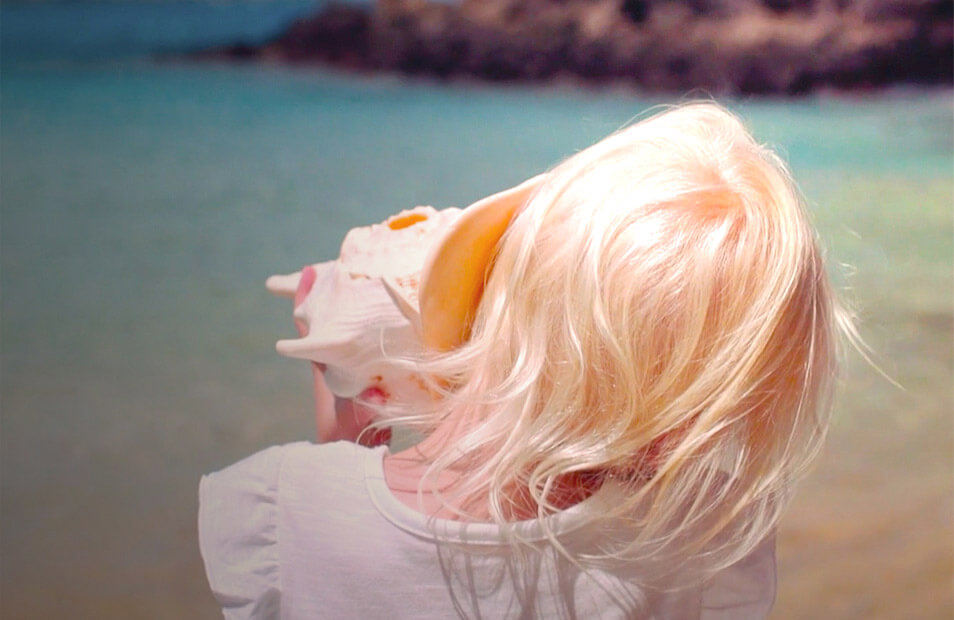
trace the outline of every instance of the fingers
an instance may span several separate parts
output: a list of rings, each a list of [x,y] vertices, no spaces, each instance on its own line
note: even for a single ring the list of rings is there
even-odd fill
[[[368,428],[373,422],[376,414],[375,405],[383,405],[388,399],[388,393],[377,385],[364,390],[356,399],[347,399],[347,402],[340,402],[338,412],[338,423],[344,434],[351,440],[368,447],[372,447],[389,443],[393,432],[390,427],[374,428]]]
[[[392,438],[392,429],[388,426],[383,428],[374,428],[360,434],[358,438],[358,444],[367,447],[374,447],[389,444]]]

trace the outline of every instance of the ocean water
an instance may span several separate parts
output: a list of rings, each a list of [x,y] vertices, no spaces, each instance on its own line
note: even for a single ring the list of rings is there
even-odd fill
[[[14,618],[216,618],[196,547],[195,516],[198,477],[271,444],[312,438],[307,368],[274,353],[273,342],[292,333],[289,306],[264,292],[265,277],[333,256],[345,231],[417,204],[460,205],[534,175],[667,99],[613,89],[507,88],[346,75],[314,68],[204,64],[154,56],[237,39],[262,40],[315,3],[282,1],[241,3],[5,4],[0,8],[0,466],[0,616]],[[775,618],[808,617],[819,603],[835,618],[940,618],[953,611],[950,548],[952,508],[952,310],[954,129],[951,91],[899,91],[801,99],[724,101],[789,160],[815,216],[838,282],[854,305],[874,360],[891,381],[854,354],[849,359],[829,446],[780,530],[780,593]]]

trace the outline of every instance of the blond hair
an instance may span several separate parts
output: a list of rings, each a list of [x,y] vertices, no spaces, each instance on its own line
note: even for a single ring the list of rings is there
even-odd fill
[[[445,392],[428,415],[405,418],[409,423],[435,424],[452,410],[468,421],[468,431],[431,465],[431,474],[450,468],[461,474],[449,494],[481,499],[492,520],[506,527],[515,517],[515,497],[531,497],[538,517],[562,508],[555,496],[562,481],[593,475],[624,490],[614,508],[593,518],[630,523],[625,544],[604,550],[607,556],[708,557],[713,571],[742,558],[773,529],[795,481],[819,450],[827,429],[839,325],[851,328],[832,291],[815,234],[787,168],[773,152],[755,142],[738,119],[712,102],[675,107],[625,128],[554,167],[513,220],[501,242],[466,344],[422,364]]]

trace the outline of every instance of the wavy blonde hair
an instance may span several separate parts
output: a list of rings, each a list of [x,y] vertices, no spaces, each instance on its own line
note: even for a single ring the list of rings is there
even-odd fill
[[[452,410],[469,422],[467,433],[431,465],[430,475],[451,468],[460,475],[449,494],[481,500],[491,519],[504,526],[515,520],[517,499],[530,497],[538,517],[560,509],[559,492],[567,480],[609,482],[624,490],[614,508],[593,518],[629,523],[625,543],[605,550],[611,556],[707,557],[715,570],[742,558],[773,529],[795,481],[819,450],[827,429],[839,326],[851,331],[850,321],[834,297],[815,234],[787,168],[772,151],[756,143],[737,118],[711,102],[672,108],[622,130],[557,165],[513,220],[500,246],[467,342],[456,350],[424,362],[423,368],[447,388],[428,415],[405,418],[406,422],[433,426]]]

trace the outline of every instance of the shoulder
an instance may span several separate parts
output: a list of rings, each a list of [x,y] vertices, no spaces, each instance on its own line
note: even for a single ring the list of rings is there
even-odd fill
[[[747,556],[735,564],[719,572],[705,584],[702,599],[702,620],[761,620],[767,617],[775,601],[777,577],[776,573],[775,538],[774,533],[764,540]]]
[[[278,478],[288,453],[296,449],[297,444],[269,448],[246,458],[220,471],[202,477],[199,487],[199,504],[198,527],[199,545],[211,589],[222,608],[226,618],[278,618],[280,606],[280,582],[277,541]]]
[[[202,477],[199,487],[199,508],[198,523],[199,545],[210,585],[227,618],[276,618],[280,615],[281,577],[278,529],[282,505],[297,502],[306,486],[312,496],[317,487],[336,488],[348,478],[364,475],[362,464],[375,452],[348,442],[316,445],[304,441],[265,449],[217,472]]]
[[[274,503],[300,472],[313,477],[328,477],[340,482],[342,477],[356,477],[364,473],[364,464],[378,452],[349,442],[342,441],[325,444],[315,444],[307,442],[299,442],[270,447],[243,459],[219,471],[203,476],[200,482],[200,510],[205,507],[210,509],[223,502],[251,503],[255,506]]]

